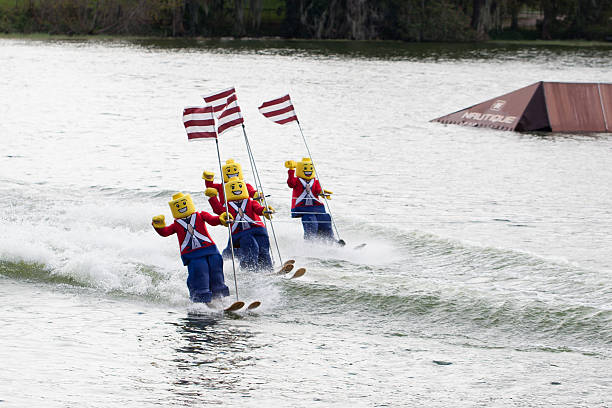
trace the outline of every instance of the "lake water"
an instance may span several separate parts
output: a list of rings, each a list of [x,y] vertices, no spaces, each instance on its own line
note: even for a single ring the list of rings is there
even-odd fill
[[[612,48],[275,41],[47,41],[0,39],[0,362],[0,407],[229,406],[334,406],[523,407],[612,406],[612,139],[611,135],[527,134],[442,125],[429,120],[538,81],[612,82]],[[167,203],[176,191],[190,192],[198,210],[209,210],[200,173],[205,169],[219,172],[214,141],[187,142],[181,116],[183,107],[203,104],[199,96],[235,85],[249,139],[270,204],[279,211],[273,220],[282,257],[308,269],[306,276],[293,281],[236,271],[240,299],[263,301],[258,311],[224,316],[190,305],[176,238],[163,239],[152,230],[150,217],[162,213],[171,218]],[[296,124],[278,126],[257,113],[260,103],[290,93],[324,188],[335,192],[329,205],[345,248],[303,244],[300,221],[289,218],[290,196],[283,162],[308,156]],[[247,181],[253,181],[241,132],[237,128],[219,137],[221,156],[242,162]],[[227,240],[226,229],[210,227],[211,235],[222,246]],[[231,262],[225,261],[226,282],[235,296]]]

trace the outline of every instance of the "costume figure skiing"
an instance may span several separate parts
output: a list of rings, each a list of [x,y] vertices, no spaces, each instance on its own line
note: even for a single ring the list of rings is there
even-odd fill
[[[256,269],[271,270],[272,264],[270,253],[270,244],[266,228],[259,216],[263,215],[269,219],[274,211],[273,207],[264,207],[250,197],[244,180],[233,178],[225,184],[225,195],[229,209],[229,213],[232,217],[231,227],[232,241],[242,268],[254,270]],[[205,194],[209,197],[209,201],[214,212],[221,213],[227,211],[224,205],[218,198],[218,191],[213,188],[207,188]]]
[[[223,178],[224,183],[228,183],[229,181],[237,179],[239,180],[243,180],[243,175],[241,165],[232,159],[228,159],[225,165],[222,166]],[[212,188],[217,189],[219,201],[224,204],[224,192],[222,184],[214,183],[214,172],[204,171],[202,177],[205,181],[205,186],[208,188]],[[256,189],[250,184],[246,183],[246,187],[249,197],[257,199],[259,195]]]
[[[206,212],[196,212],[193,202],[189,194],[179,193],[173,195],[172,200],[168,203],[175,221],[170,225],[166,227],[164,215],[153,216],[152,224],[158,234],[165,237],[177,234],[180,248],[181,258],[188,271],[187,285],[190,293],[190,297],[193,302],[202,302],[209,303],[213,298],[229,296],[229,288],[224,284],[223,265],[223,260],[216,246],[208,232],[205,223],[215,226],[220,224],[227,225],[228,213],[223,213],[219,216],[213,215]]]
[[[326,212],[325,206],[318,196],[323,196],[330,200],[332,192],[327,190],[322,190],[319,181],[316,179],[314,166],[310,158],[304,158],[299,163],[291,160],[285,162],[285,167],[288,168],[288,175],[287,184],[293,191],[291,206],[291,210],[292,218],[301,218],[304,231],[304,238],[308,240],[318,238],[329,240],[334,240],[334,236],[332,228],[330,215]]]
[[[243,180],[243,174],[241,165],[232,159],[228,159],[222,167],[223,182],[227,183],[231,180]],[[223,184],[214,183],[214,172],[203,171],[202,177],[205,181],[205,187],[217,190],[219,202],[225,204],[225,198]],[[255,199],[260,200],[260,195],[256,189],[250,184],[246,182],[246,188],[248,192],[248,196]],[[227,259],[231,258],[230,242],[228,238],[227,246],[223,249],[222,254],[223,258]],[[213,212],[219,215],[221,213],[225,211],[224,206],[213,208]],[[215,211],[222,211],[218,213]]]

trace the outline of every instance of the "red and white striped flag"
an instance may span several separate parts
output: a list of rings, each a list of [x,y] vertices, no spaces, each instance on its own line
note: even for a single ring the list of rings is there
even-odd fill
[[[217,117],[219,117],[219,113],[224,109],[228,102],[229,97],[235,94],[235,88],[233,87],[208,95],[201,95],[208,105],[212,107],[215,113],[217,113]]]
[[[289,95],[288,94],[284,96],[264,103],[259,107],[259,111],[266,117],[272,121],[279,124],[285,124],[294,121],[298,121],[296,114]]]
[[[234,94],[227,98],[227,103],[221,114],[218,118],[218,124],[217,129],[219,136],[227,130],[244,122],[241,112],[240,108],[237,102],[237,98],[235,94]]]
[[[183,109],[183,118],[184,126],[187,132],[188,140],[192,140],[204,138],[216,138],[217,136],[213,114],[213,108],[209,106],[204,107],[188,107]]]

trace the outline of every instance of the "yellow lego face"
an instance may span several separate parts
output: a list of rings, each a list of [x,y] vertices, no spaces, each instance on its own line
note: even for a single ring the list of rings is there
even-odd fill
[[[249,198],[249,194],[244,181],[240,180],[234,180],[225,184],[225,194],[228,201],[232,201],[245,199]]]
[[[312,162],[309,158],[303,158],[302,161],[298,162],[297,163],[296,173],[297,177],[308,180],[315,178],[315,173],[314,166]]]
[[[232,159],[230,159],[226,161],[226,164],[222,168],[223,172],[224,182],[226,183],[236,178],[242,180],[243,176],[242,172],[241,165],[237,163]]]
[[[174,218],[184,218],[189,216],[195,212],[195,208],[191,197],[189,194],[183,195],[185,194],[179,192],[173,195],[172,200],[168,203],[171,209]]]

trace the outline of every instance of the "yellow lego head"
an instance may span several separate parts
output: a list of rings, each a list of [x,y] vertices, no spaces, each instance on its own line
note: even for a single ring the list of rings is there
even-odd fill
[[[245,199],[249,199],[249,194],[246,185],[246,183],[242,180],[235,179],[225,184],[225,195],[228,201],[232,201]]]
[[[172,201],[168,202],[172,212],[173,218],[184,218],[189,216],[195,212],[195,208],[191,197],[189,194],[185,194],[178,192],[172,196]]]
[[[236,179],[243,180],[243,175],[241,165],[237,163],[232,159],[228,159],[225,164],[222,168],[223,172],[224,182],[227,183],[231,180]]]
[[[315,178],[315,173],[314,166],[310,158],[303,158],[301,162],[297,162],[296,176],[303,179],[309,180]]]

